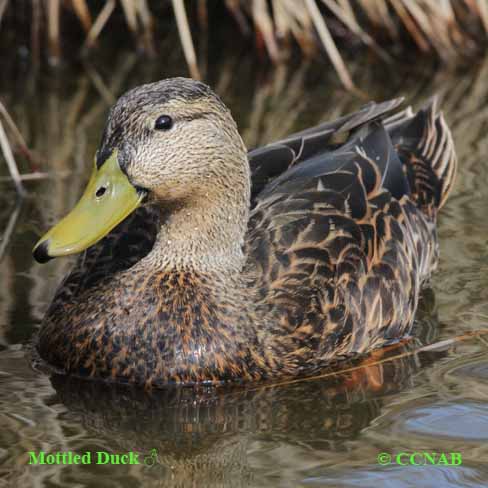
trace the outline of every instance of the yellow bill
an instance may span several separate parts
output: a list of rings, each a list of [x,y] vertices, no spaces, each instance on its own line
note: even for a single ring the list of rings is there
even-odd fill
[[[33,256],[40,263],[46,262],[52,258],[81,252],[97,242],[105,236],[139,206],[145,194],[137,191],[120,168],[117,157],[116,149],[100,168],[95,167],[87,187],[83,195],[72,211],[39,240],[33,250]]]

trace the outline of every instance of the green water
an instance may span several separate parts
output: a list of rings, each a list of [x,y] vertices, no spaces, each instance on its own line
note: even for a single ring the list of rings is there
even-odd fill
[[[171,390],[147,395],[139,391],[115,389],[49,377],[31,367],[27,348],[59,281],[70,265],[66,259],[39,266],[29,254],[37,236],[71,207],[84,187],[109,104],[123,91],[138,84],[187,72],[179,54],[169,52],[163,61],[140,61],[128,52],[109,57],[95,67],[65,68],[56,74],[43,73],[34,78],[21,70],[0,81],[0,97],[15,118],[30,147],[43,159],[38,170],[49,171],[50,177],[26,183],[30,195],[18,208],[11,183],[0,181],[0,232],[11,228],[0,268],[0,486],[93,487],[171,486],[336,487],[481,487],[488,482],[488,337],[469,339],[421,353],[410,354],[418,346],[442,341],[488,326],[488,83],[488,62],[463,73],[438,73],[420,63],[388,67],[371,65],[366,61],[352,63],[353,78],[367,98],[380,100],[402,95],[416,106],[436,92],[442,96],[442,106],[452,128],[461,167],[454,193],[441,215],[439,225],[441,262],[429,289],[424,293],[416,326],[416,339],[403,357],[341,375],[276,387],[226,390]],[[223,55],[206,69],[206,78],[231,108],[250,148],[359,107],[365,101],[340,89],[328,64],[271,69],[255,58]],[[141,458],[156,449],[155,465],[28,465],[29,451],[138,452]],[[379,465],[379,453],[461,452],[463,463],[459,466],[431,465],[421,466]],[[22,172],[30,172],[29,162],[19,159]],[[5,164],[0,160],[0,175],[6,176]],[[100,79],[107,85],[100,90]]]

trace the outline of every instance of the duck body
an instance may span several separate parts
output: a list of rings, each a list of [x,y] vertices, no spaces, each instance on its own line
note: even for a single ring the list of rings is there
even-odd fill
[[[197,180],[206,191],[199,198],[197,186],[187,195],[178,187],[186,177],[173,160],[177,177],[167,176],[151,188],[144,176],[149,170],[127,164],[126,177],[137,188],[147,188],[147,201],[97,243],[87,249],[58,290],[41,326],[37,347],[42,359],[68,374],[153,386],[269,380],[281,377],[311,374],[328,364],[370,350],[406,336],[411,328],[422,284],[428,279],[437,262],[436,217],[452,186],[457,165],[450,132],[434,101],[415,114],[409,109],[391,116],[400,100],[369,105],[355,113],[237,157],[230,153],[244,150],[224,106],[205,85],[190,80],[174,79],[140,87],[125,95],[112,110],[101,147],[110,155],[117,149],[119,166],[127,137],[134,147],[139,136],[115,134],[125,112],[134,126],[138,108],[151,103],[150,92],[161,106],[180,98],[179,112],[194,121],[193,106],[205,113],[222,110],[222,123],[203,115],[215,131],[228,132],[235,146]]]

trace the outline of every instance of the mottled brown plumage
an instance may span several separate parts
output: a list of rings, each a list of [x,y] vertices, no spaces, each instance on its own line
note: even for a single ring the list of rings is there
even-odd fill
[[[57,292],[42,325],[37,346],[42,358],[67,373],[152,386],[230,381],[252,381],[312,373],[331,362],[376,348],[405,336],[410,331],[422,284],[429,276],[437,261],[436,217],[452,185],[457,164],[450,132],[433,101],[415,115],[410,109],[390,116],[401,100],[369,105],[357,112],[247,153],[229,111],[211,90],[200,82],[178,78],[139,87],[125,94],[111,111],[97,159],[98,166],[117,148],[120,163],[133,185],[148,190],[147,202],[97,244],[84,253]],[[175,127],[163,135],[153,133],[150,126],[155,118],[168,112],[175,121]]]

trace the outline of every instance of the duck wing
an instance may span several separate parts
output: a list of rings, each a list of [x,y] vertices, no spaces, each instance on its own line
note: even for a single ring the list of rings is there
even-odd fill
[[[285,336],[292,343],[298,341],[311,351],[311,357],[329,358],[367,350],[406,333],[411,326],[421,284],[429,275],[436,262],[435,213],[424,211],[423,201],[427,199],[429,210],[444,199],[435,197],[451,187],[455,157],[449,129],[432,103],[416,115],[409,109],[381,121],[377,119],[399,104],[393,101],[370,108],[371,121],[361,111],[348,117],[348,137],[343,144],[333,144],[334,129],[340,131],[343,123],[332,123],[324,129],[313,129],[264,149],[251,164],[257,176],[246,244],[249,274],[254,275],[263,305],[275,308],[282,319],[277,330],[270,335]],[[279,168],[277,152],[287,156]],[[268,150],[271,162],[269,171],[265,155]],[[307,137],[311,137],[311,148],[307,149]]]
[[[347,115],[333,121],[323,123],[319,125],[293,134],[284,139],[250,151],[248,155],[252,176],[252,200],[262,191],[266,184],[292,167],[304,161],[308,161],[313,158],[320,160],[321,156],[339,146],[337,140],[365,124],[383,117],[399,106],[404,98],[398,98],[378,104],[372,101],[356,112]]]

